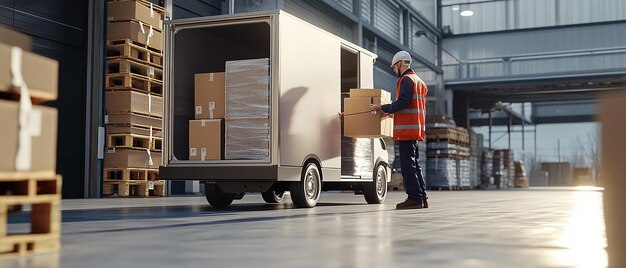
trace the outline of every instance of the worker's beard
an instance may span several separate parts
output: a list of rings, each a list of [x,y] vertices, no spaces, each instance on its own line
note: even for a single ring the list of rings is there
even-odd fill
[[[394,70],[394,72],[398,78],[402,77],[402,74],[400,73],[400,69],[396,69],[398,70]]]

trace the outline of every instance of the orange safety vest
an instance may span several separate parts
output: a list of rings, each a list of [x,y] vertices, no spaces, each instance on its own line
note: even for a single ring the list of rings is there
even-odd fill
[[[413,98],[409,106],[404,109],[394,113],[394,140],[414,140],[423,141],[425,138],[425,122],[426,104],[427,88],[424,82],[412,71],[409,71],[399,79],[397,83],[396,100],[399,99],[401,83],[404,77],[409,77],[413,82]]]

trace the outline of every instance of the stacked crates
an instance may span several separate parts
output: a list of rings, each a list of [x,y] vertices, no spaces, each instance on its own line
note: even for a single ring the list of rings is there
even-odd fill
[[[145,0],[109,0],[108,7],[107,46],[106,50],[105,107],[106,111],[105,120],[107,133],[104,172],[103,195],[108,196],[126,197],[133,196],[141,197],[165,195],[165,182],[159,179],[158,168],[161,164],[163,104],[163,37],[162,30],[164,9]]]
[[[430,117],[426,126],[427,142],[427,186],[432,189],[469,189],[471,186],[470,177],[471,169],[469,144],[470,146],[469,134],[467,130],[460,127],[456,127],[454,121],[445,116],[441,115]]]
[[[31,42],[29,37],[10,30],[0,27],[0,92],[0,124],[4,128],[0,133],[0,256],[21,255],[32,253],[47,253],[56,251],[60,248],[61,192],[61,177],[56,174],[57,124],[58,114],[56,109],[40,105],[44,102],[56,100],[58,89],[58,62],[30,52]],[[29,228],[21,228],[7,225],[10,217],[23,209],[29,214],[30,224]]]

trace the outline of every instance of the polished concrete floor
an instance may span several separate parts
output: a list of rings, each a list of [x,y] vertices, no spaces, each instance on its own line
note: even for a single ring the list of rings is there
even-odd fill
[[[230,210],[215,210],[208,205],[203,197],[177,197],[154,199],[121,199],[67,200],[63,201],[62,248],[61,253],[0,260],[1,267],[307,267],[607,267],[606,244],[602,206],[602,192],[596,189],[545,188],[532,190],[496,191],[430,192],[431,209],[396,211],[394,205],[404,199],[404,193],[391,192],[384,205],[366,205],[363,198],[349,193],[324,193],[317,207],[310,209],[295,209],[289,200],[285,204],[273,206],[263,204],[260,195],[249,195],[234,204]],[[29,227],[18,214],[9,225],[9,231]]]

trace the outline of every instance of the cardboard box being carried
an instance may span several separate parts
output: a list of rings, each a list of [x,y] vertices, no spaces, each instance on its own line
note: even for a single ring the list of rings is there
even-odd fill
[[[104,160],[104,167],[109,168],[157,168],[161,165],[162,161],[160,152],[150,151],[150,154],[148,154],[147,150],[123,149],[118,149],[112,148],[109,150],[107,150]],[[150,158],[153,161],[150,164]]]
[[[152,26],[162,31],[162,17],[163,13],[161,8],[159,6],[140,2],[130,1],[119,1],[117,2],[109,2],[108,5],[107,16],[109,22],[122,21],[137,20]]]
[[[225,116],[225,75],[224,71],[219,73],[203,73],[195,74],[194,79],[194,85],[195,119],[223,119]]]
[[[41,106],[33,106],[28,126],[28,140],[20,141],[18,119],[20,102],[0,100],[0,124],[3,128],[0,137],[0,173],[10,173],[22,171],[36,172],[43,176],[54,176],[56,169],[57,125],[57,109]],[[26,167],[31,167],[24,170],[18,170],[16,166],[17,157],[19,146],[27,145],[30,142],[30,150],[26,151],[25,161]]]
[[[143,25],[137,22],[133,21],[129,21],[125,22],[114,22],[108,23],[107,28],[107,39],[109,40],[130,39],[158,50],[163,51],[163,40],[162,33],[158,29],[153,26],[149,25]],[[150,37],[150,32],[152,34]]]
[[[163,98],[161,97],[150,94],[132,91],[106,91],[105,108],[109,113],[137,113],[159,117],[163,117]]]
[[[26,85],[28,86],[30,95],[34,103],[44,101],[57,100],[58,70],[58,61],[41,56],[26,51],[22,51],[21,58],[12,58],[12,46],[0,43],[0,92],[4,92],[17,95],[20,95],[20,89],[12,86],[12,78],[11,61],[18,61],[21,66],[21,74]]]
[[[222,159],[223,133],[222,122],[221,118],[216,120],[189,120],[189,160],[198,160],[202,161],[211,160],[218,160]]]
[[[32,42],[30,37],[26,35],[10,29],[5,27],[0,26],[0,43],[11,46],[16,46],[22,48],[23,50],[30,51],[32,46]]]
[[[344,136],[358,138],[368,138],[393,137],[393,119],[389,117],[383,117],[381,112],[374,113],[370,112],[370,105],[375,104],[389,104],[391,98],[390,93],[381,89],[351,89],[349,98],[344,99]]]

